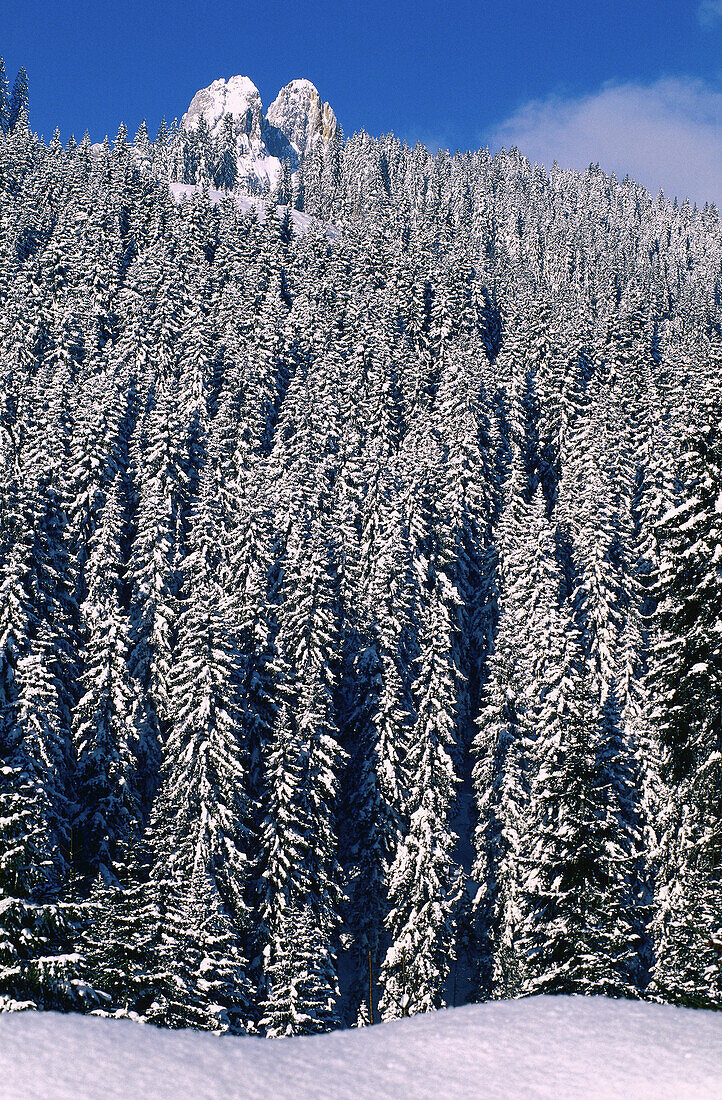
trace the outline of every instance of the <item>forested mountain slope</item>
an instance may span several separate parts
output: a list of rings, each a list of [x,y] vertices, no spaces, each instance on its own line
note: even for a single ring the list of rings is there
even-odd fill
[[[722,235],[717,211],[677,205],[591,167],[585,174],[535,168],[517,152],[432,155],[388,137],[326,135],[280,172],[262,221],[233,195],[211,205],[207,185],[236,187],[232,163],[214,139],[175,128],[99,146],[33,137],[20,88],[8,109],[0,98],[0,1006],[131,1012],[160,1025],[300,1034],[462,1002],[540,992],[607,994],[719,1007],[722,912],[722,441],[720,434]],[[301,207],[313,219],[302,236],[277,201]],[[199,185],[182,203],[173,199],[168,180]]]

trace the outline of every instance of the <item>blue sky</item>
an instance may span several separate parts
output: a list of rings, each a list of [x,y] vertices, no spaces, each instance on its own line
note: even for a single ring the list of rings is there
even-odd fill
[[[534,160],[583,169],[592,159],[621,174],[627,171],[653,189],[722,202],[722,0],[566,0],[387,0],[280,2],[133,0],[26,0],[5,7],[0,24],[0,49],[11,77],[22,63],[30,74],[32,127],[48,137],[57,124],[64,138],[88,128],[94,141],[114,135],[122,119],[133,133],[144,116],[153,133],[161,117],[181,115],[195,91],[218,77],[241,73],[255,80],[266,106],[281,86],[294,77],[307,76],[333,106],[346,133],[363,127],[375,135],[392,130],[401,137],[456,149],[515,143]]]

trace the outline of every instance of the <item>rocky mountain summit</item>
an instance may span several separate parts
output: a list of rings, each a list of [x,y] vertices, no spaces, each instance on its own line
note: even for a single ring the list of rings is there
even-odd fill
[[[299,155],[305,155],[319,142],[326,142],[336,137],[339,129],[335,114],[329,103],[322,101],[316,88],[311,82],[305,79],[295,79],[282,88],[268,110],[266,116],[267,122],[282,133]]]
[[[241,143],[251,148],[255,145],[260,147],[263,126],[262,105],[259,91],[248,77],[237,75],[227,80],[217,79],[209,86],[196,92],[192,99],[187,112],[182,117],[181,126],[188,131],[195,131],[203,120],[212,138],[222,137],[226,118],[231,118],[234,135],[245,140]]]
[[[256,86],[248,77],[237,75],[226,80],[221,78],[195,93],[181,122],[182,129],[191,134],[204,127],[210,139],[218,141],[230,140],[235,146],[240,179],[255,176],[272,182],[280,177],[283,161],[287,162],[291,171],[296,171],[301,159],[315,147],[334,139],[339,133],[338,123],[332,107],[322,100],[315,86],[306,79],[295,79],[282,88],[264,116],[260,94]]]

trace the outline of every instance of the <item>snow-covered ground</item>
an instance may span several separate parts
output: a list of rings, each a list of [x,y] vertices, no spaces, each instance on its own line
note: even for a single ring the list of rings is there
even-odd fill
[[[230,195],[242,213],[248,213],[254,208],[260,222],[264,222],[266,215],[266,202],[236,191]],[[317,219],[309,215],[291,208],[291,217],[296,233],[301,236],[308,232],[311,227],[318,224]],[[176,201],[180,202],[201,190],[201,186],[171,182],[169,186],[171,193]],[[209,201],[212,205],[216,205],[230,196],[226,193],[209,187],[208,194]],[[338,230],[333,226],[328,225],[326,229],[327,235],[332,237],[337,236]],[[277,207],[279,218],[283,217],[288,208],[280,203]]]
[[[76,1016],[30,1013],[0,1016],[0,1096],[9,1100],[203,1100],[331,1098],[335,1100],[442,1098],[602,1098],[672,1100],[722,1098],[722,1014],[594,998],[539,997],[449,1010],[365,1029],[300,1039],[219,1038],[196,1032],[165,1032],[128,1022]]]

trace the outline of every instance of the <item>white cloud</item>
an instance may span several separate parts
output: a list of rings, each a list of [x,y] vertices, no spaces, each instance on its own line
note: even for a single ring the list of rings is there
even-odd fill
[[[722,207],[722,91],[700,80],[669,78],[647,85],[631,83],[606,85],[597,92],[581,98],[552,97],[527,103],[485,136],[492,148],[516,146],[532,160],[549,167],[555,159],[562,167],[584,170],[592,161],[621,178],[627,173],[655,193],[661,187],[669,197],[690,198],[700,204],[712,200]],[[722,10],[722,0],[714,5]]]
[[[722,0],[701,0],[698,9],[698,18],[703,27],[710,27],[717,19],[722,18]]]

